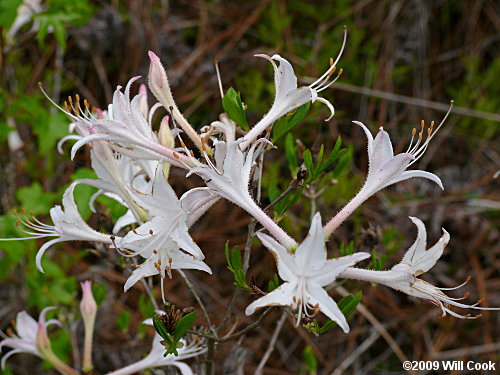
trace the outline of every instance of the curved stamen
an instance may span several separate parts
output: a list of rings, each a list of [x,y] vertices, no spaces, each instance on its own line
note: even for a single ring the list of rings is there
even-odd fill
[[[320,82],[324,80],[324,78],[328,76],[335,68],[342,55],[343,52],[346,44],[347,34],[347,28],[348,27],[344,26],[344,30],[343,41],[341,48],[337,57],[335,61],[330,63],[330,68],[320,77],[313,83],[310,86],[311,88],[316,85]]]

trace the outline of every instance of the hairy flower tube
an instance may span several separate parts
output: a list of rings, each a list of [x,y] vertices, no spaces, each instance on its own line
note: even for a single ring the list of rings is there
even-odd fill
[[[40,272],[44,272],[41,263],[42,258],[46,250],[51,246],[59,242],[72,241],[82,241],[99,242],[107,244],[111,244],[110,236],[96,231],[86,224],[78,211],[73,195],[74,189],[76,185],[72,184],[65,191],[62,202],[63,207],[57,205],[50,210],[50,215],[54,225],[45,224],[40,221],[30,212],[30,219],[24,210],[20,216],[16,211],[14,212],[18,218],[17,225],[21,224],[28,229],[19,228],[30,237],[2,239],[0,241],[10,241],[55,237],[44,244],[37,253],[36,258],[36,265]]]
[[[313,102],[318,101],[326,105],[329,109],[331,113],[326,121],[330,120],[334,114],[334,106],[326,99],[318,96],[319,93],[329,87],[339,78],[342,73],[342,69],[339,70],[336,78],[330,79],[336,70],[336,66],[343,52],[346,43],[347,31],[345,28],[342,46],[336,60],[330,59],[330,66],[325,73],[309,86],[298,87],[297,78],[291,65],[287,60],[278,55],[269,56],[264,54],[255,55],[269,61],[272,65],[274,70],[275,92],[275,100],[269,112],[243,137],[244,141],[240,146],[243,150],[247,147],[266,129],[281,117],[293,110],[308,102]],[[279,62],[279,66],[276,65],[275,61]]]
[[[271,237],[260,232],[256,235],[271,252],[275,258],[280,278],[285,281],[281,286],[250,304],[245,311],[247,315],[253,314],[256,309],[266,306],[289,306],[293,311],[297,311],[296,325],[298,326],[303,314],[308,317],[314,316],[321,311],[340,326],[345,333],[349,332],[349,327],[344,316],[333,299],[327,294],[324,287],[334,281],[341,272],[358,262],[371,256],[370,254],[361,252],[335,259],[328,259],[322,227],[320,214],[318,212],[313,218],[308,236],[297,248],[293,254]]]
[[[413,129],[410,144],[406,152],[394,155],[392,144],[388,134],[381,128],[375,139],[365,125],[360,122],[354,121],[354,123],[360,126],[364,131],[368,141],[368,150],[369,168],[367,177],[363,186],[356,196],[335,216],[325,225],[324,229],[327,239],[341,223],[357,208],[370,197],[386,187],[411,178],[419,177],[428,179],[434,182],[444,190],[441,180],[435,175],[426,171],[416,170],[406,170],[413,164],[420,159],[425,152],[431,140],[444,123],[452,109],[452,104],[438,127],[434,131],[434,121],[427,130],[427,137],[424,142],[424,137],[425,125],[423,120],[421,124],[421,130],[418,134],[418,140],[413,143],[417,129]]]
[[[468,297],[468,292],[464,297],[458,298],[453,298],[446,295],[443,291],[448,291],[455,290],[464,286],[470,279],[470,277],[463,283],[456,287],[448,288],[439,288],[419,278],[420,275],[428,271],[434,266],[441,256],[450,238],[449,234],[443,228],[443,235],[434,246],[426,250],[427,235],[425,227],[422,221],[414,217],[409,217],[417,227],[418,231],[417,237],[415,241],[405,254],[401,262],[388,271],[378,271],[353,268],[349,268],[342,272],[340,277],[360,280],[382,284],[409,295],[431,302],[441,309],[443,318],[446,314],[463,319],[474,319],[482,315],[471,316],[470,314],[462,315],[457,313],[450,309],[450,306],[467,309],[486,310],[499,310],[499,308],[490,308],[478,306],[481,300],[474,304],[470,305],[457,302]]]

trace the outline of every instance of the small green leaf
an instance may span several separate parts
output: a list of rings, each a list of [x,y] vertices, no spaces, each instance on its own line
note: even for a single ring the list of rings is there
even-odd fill
[[[196,318],[196,311],[195,313],[194,311],[187,314],[180,319],[179,320],[174,329],[173,335],[174,341],[174,343],[177,343],[187,332],[194,322]]]
[[[297,147],[295,144],[294,138],[291,133],[286,134],[284,149],[285,147],[285,153],[292,176],[295,177],[296,174],[298,170],[298,166]]]
[[[303,157],[304,163],[306,166],[308,170],[309,174],[309,179],[311,179],[314,174],[314,168],[313,164],[312,155],[309,149],[306,149],[303,153]]]
[[[314,375],[317,371],[318,366],[318,362],[313,352],[312,346],[308,345],[304,348],[303,353],[303,361],[309,373],[314,373]]]
[[[350,317],[350,316],[355,310],[362,297],[362,293],[360,292],[353,296],[351,295],[343,297],[337,304],[337,305],[342,312],[346,319]],[[329,319],[319,330],[317,333],[323,333],[337,326],[337,323]]]
[[[248,131],[250,129],[248,124],[243,106],[241,99],[240,94],[231,87],[226,93],[222,99],[222,105],[224,110],[227,114],[231,120],[232,120],[243,129]]]
[[[272,133],[273,143],[276,143],[281,137],[289,132],[300,123],[307,114],[309,110],[310,106],[310,102],[309,102],[299,107],[292,115],[287,115],[279,119],[274,123]]]
[[[172,341],[163,322],[160,317],[156,316],[154,316],[152,320],[153,320],[153,325],[157,333],[168,343],[172,343]]]
[[[274,274],[273,278],[269,281],[268,288],[268,292],[271,292],[277,288],[280,284],[279,279],[277,275],[278,274]]]
[[[127,311],[120,311],[116,322],[119,329],[123,332],[127,332],[128,330],[130,319],[131,313]]]

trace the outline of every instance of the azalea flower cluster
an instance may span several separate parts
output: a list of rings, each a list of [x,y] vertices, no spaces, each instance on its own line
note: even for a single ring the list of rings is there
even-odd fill
[[[247,316],[266,306],[283,306],[296,316],[296,324],[321,312],[347,333],[349,326],[344,315],[325,288],[339,278],[359,280],[381,284],[437,305],[444,312],[459,318],[472,319],[478,317],[454,312],[451,307],[485,310],[477,304],[468,305],[446,295],[445,288],[439,288],[417,277],[431,269],[441,256],[451,236],[443,229],[443,236],[427,250],[425,225],[418,218],[410,218],[418,228],[417,238],[399,264],[386,272],[353,267],[371,255],[361,252],[332,259],[327,258],[326,242],[343,222],[370,197],[386,187],[411,178],[423,178],[433,181],[442,189],[443,185],[439,177],[429,172],[409,169],[425,152],[431,140],[449,115],[451,108],[438,126],[422,124],[420,131],[414,130],[408,151],[395,155],[388,133],[381,128],[375,138],[362,122],[355,122],[364,132],[368,141],[369,171],[363,187],[341,211],[324,224],[319,212],[313,213],[308,236],[302,240],[296,240],[268,215],[253,198],[250,189],[255,174],[257,162],[272,145],[266,131],[279,119],[308,102],[325,104],[330,111],[330,119],[334,114],[334,106],[319,94],[334,83],[342,71],[333,76],[345,45],[345,34],[341,50],[336,60],[331,59],[329,68],[310,86],[299,86],[292,65],[281,56],[256,55],[270,62],[274,70],[275,99],[268,113],[247,132],[242,132],[226,113],[198,132],[183,115],[175,103],[166,72],[158,57],[150,51],[149,89],[157,103],[149,107],[151,96],[144,84],[140,84],[137,95],[132,96],[133,85],[140,77],[133,77],[123,89],[119,85],[114,94],[112,103],[105,109],[92,108],[86,100],[71,97],[62,105],[52,102],[69,117],[71,134],[59,141],[58,148],[62,153],[65,141],[76,140],[71,150],[71,159],[85,145],[89,146],[92,167],[98,178],[76,180],[65,192],[62,204],[51,209],[52,226],[25,212],[17,213],[19,228],[29,236],[6,240],[49,238],[36,255],[36,266],[43,273],[43,255],[56,243],[66,241],[87,241],[101,244],[118,252],[120,256],[134,259],[133,270],[124,285],[125,293],[143,278],[159,275],[163,301],[168,302],[163,281],[173,277],[173,270],[193,269],[211,274],[210,262],[190,234],[191,227],[221,198],[240,207],[260,223],[268,234],[259,231],[256,236],[275,258],[279,276],[284,282],[273,291],[253,301],[246,309]],[[115,224],[112,233],[100,233],[89,226],[81,217],[74,199],[74,189],[79,183],[97,188],[89,203],[94,211],[94,200],[100,195],[106,195],[126,207],[127,211]],[[140,361],[111,374],[128,374],[147,368],[168,365],[177,366],[184,375],[192,373],[188,366],[179,360],[201,354],[206,350],[199,344],[185,342],[180,357],[163,356],[164,348],[160,335],[155,335],[152,352]],[[19,336],[4,340],[0,345],[15,348],[9,355],[22,351],[47,358],[37,337],[45,334],[44,312],[38,324],[24,312],[19,314],[17,328]],[[172,167],[184,171],[186,178],[196,175],[204,182],[204,186],[191,189],[178,196],[168,181]],[[82,312],[90,342],[95,318],[95,306],[90,299],[90,286],[85,285]],[[162,118],[158,131],[153,131],[153,117],[161,107],[167,114]],[[93,367],[90,359],[86,364],[87,368]]]

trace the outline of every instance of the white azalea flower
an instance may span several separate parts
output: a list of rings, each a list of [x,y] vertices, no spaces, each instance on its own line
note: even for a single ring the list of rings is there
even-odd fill
[[[43,358],[43,356],[37,348],[37,335],[39,328],[39,322],[41,324],[40,328],[44,330],[51,324],[55,324],[61,326],[61,323],[57,320],[52,319],[46,322],[45,320],[45,316],[48,311],[55,309],[55,307],[46,307],[40,314],[38,322],[25,311],[20,312],[17,314],[15,328],[17,334],[12,334],[12,336],[1,341],[0,344],[0,350],[4,345],[14,349],[2,357],[1,366],[3,370],[7,359],[14,354],[25,352]]]
[[[342,271],[360,261],[369,257],[369,253],[357,253],[335,259],[327,259],[327,253],[325,245],[325,240],[322,229],[320,213],[317,213],[313,218],[308,236],[298,247],[293,254],[271,237],[261,233],[256,234],[262,242],[272,253],[276,260],[279,275],[285,282],[280,287],[250,304],[245,311],[247,315],[253,314],[257,308],[273,305],[284,306],[290,306],[292,310],[298,310],[297,317],[297,326],[300,322],[302,313],[307,316],[311,316],[321,311],[340,326],[346,334],[350,329],[345,318],[335,302],[327,293],[323,287],[333,282]]]
[[[465,285],[470,280],[470,276],[464,283],[456,287],[450,288],[439,288],[417,277],[430,270],[436,263],[443,253],[444,249],[449,241],[450,237],[447,231],[443,229],[443,235],[434,246],[426,250],[426,244],[427,236],[425,227],[420,219],[413,217],[409,217],[417,227],[418,231],[417,237],[413,245],[408,249],[401,262],[388,271],[379,271],[350,268],[341,273],[340,277],[349,278],[377,283],[385,285],[409,295],[428,301],[438,306],[442,311],[443,318],[447,313],[455,317],[464,319],[466,318],[473,319],[479,317],[479,315],[473,317],[469,314],[465,315],[461,315],[450,309],[450,305],[453,306],[466,309],[489,310],[498,310],[498,308],[487,308],[478,306],[481,300],[475,304],[469,305],[458,302],[468,296],[468,292],[463,298],[453,298],[446,295],[443,291],[457,289]]]
[[[202,347],[201,343],[193,341],[189,342],[183,339],[179,340],[183,345],[182,347],[177,349],[178,355],[176,356],[171,354],[164,356],[166,350],[164,345],[160,344],[164,339],[157,333],[155,333],[152,348],[149,354],[141,360],[125,367],[107,374],[108,375],[121,375],[134,374],[149,368],[169,366],[174,366],[178,368],[182,375],[192,375],[194,374],[190,367],[182,361],[202,354],[207,351],[206,347]],[[144,323],[152,326],[152,319],[147,319]]]
[[[352,121],[361,127],[367,136],[369,165],[368,174],[363,187],[355,197],[334,217],[326,224],[324,230],[328,238],[338,226],[358,207],[370,197],[384,188],[394,184],[411,178],[420,177],[428,179],[434,182],[443,190],[443,185],[439,177],[429,172],[420,170],[406,170],[413,164],[420,159],[425,152],[431,140],[444,123],[452,109],[453,104],[451,104],[449,109],[442,121],[434,131],[434,121],[427,130],[427,137],[424,142],[424,136],[425,126],[423,120],[421,124],[421,130],[418,134],[418,139],[413,145],[413,141],[417,133],[416,129],[413,129],[411,141],[407,151],[394,156],[393,148],[388,133],[384,131],[382,127],[377,135],[374,139],[371,133],[363,123],[356,121]]]
[[[4,370],[7,359],[11,356],[17,353],[29,353],[45,360],[52,364],[57,370],[63,374],[74,375],[78,374],[72,369],[64,363],[53,353],[49,339],[47,335],[47,326],[54,324],[61,326],[61,324],[58,320],[52,319],[46,322],[45,316],[48,311],[55,309],[55,307],[46,307],[40,314],[38,322],[25,311],[19,312],[17,315],[15,327],[16,333],[0,342],[0,351],[3,345],[14,349],[3,356],[0,367]]]
[[[125,292],[141,278],[159,274],[164,279],[167,273],[171,278],[171,269],[198,269],[211,273],[210,268],[203,262],[204,256],[201,250],[189,235],[187,222],[188,214],[184,209],[182,203],[189,207],[197,202],[192,202],[190,197],[179,200],[163,174],[163,167],[161,163],[157,167],[152,187],[151,194],[144,194],[136,191],[134,195],[138,203],[147,213],[148,221],[130,232],[120,241],[120,246],[126,250],[124,256],[133,256],[140,255],[148,260],[140,264],[127,281],[124,288]]]
[[[342,47],[335,61],[330,60],[330,67],[322,76],[309,86],[298,87],[297,78],[291,65],[287,60],[276,54],[271,57],[264,54],[258,54],[254,56],[263,58],[269,61],[272,65],[274,70],[275,90],[275,99],[270,111],[244,136],[245,142],[240,146],[243,150],[266,129],[277,120],[284,115],[308,102],[313,102],[318,101],[326,105],[332,114],[325,121],[330,120],[334,114],[334,106],[326,99],[318,96],[319,93],[329,87],[340,77],[342,70],[339,70],[337,77],[331,80],[330,79],[336,69],[336,66],[343,52],[346,41],[347,32],[345,30]],[[276,65],[275,61],[279,62],[279,66]]]
[[[241,151],[240,146],[245,139],[241,138],[233,142],[224,144],[220,143],[216,145],[216,166],[211,162],[209,158],[205,155],[208,165],[199,162],[193,159],[195,167],[191,168],[187,175],[195,174],[203,178],[207,187],[205,188],[196,188],[185,194],[185,197],[193,201],[197,201],[192,194],[205,194],[208,200],[210,194],[214,193],[236,204],[248,212],[270,231],[272,235],[288,248],[296,247],[296,242],[267,216],[254,201],[249,192],[249,186],[251,173],[255,158],[255,151],[260,141],[255,142],[250,149],[246,152]],[[269,142],[262,138],[261,142]]]
[[[59,242],[70,241],[76,240],[80,241],[101,242],[107,244],[111,244],[110,236],[96,231],[86,224],[79,213],[73,196],[73,192],[76,185],[74,183],[65,190],[62,201],[63,207],[57,205],[50,210],[50,215],[54,225],[50,225],[42,223],[30,212],[31,219],[27,217],[23,209],[23,215],[19,215],[15,212],[18,217],[19,222],[28,228],[28,230],[20,229],[31,237],[0,239],[0,241],[22,240],[43,238],[48,237],[57,237],[45,243],[38,251],[36,257],[36,264],[40,272],[44,272],[41,263],[42,256],[49,247]]]

